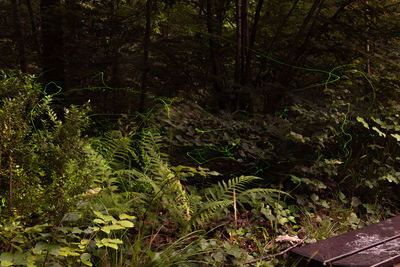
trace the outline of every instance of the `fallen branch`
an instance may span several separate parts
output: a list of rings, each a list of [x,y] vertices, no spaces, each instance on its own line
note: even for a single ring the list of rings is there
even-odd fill
[[[283,251],[275,254],[263,256],[253,260],[246,262],[242,263],[245,264],[243,265],[250,264],[263,260],[268,260],[277,256],[283,255],[284,254],[288,252],[298,246],[304,243],[307,238],[312,234],[310,233],[307,235],[297,243],[289,247]]]

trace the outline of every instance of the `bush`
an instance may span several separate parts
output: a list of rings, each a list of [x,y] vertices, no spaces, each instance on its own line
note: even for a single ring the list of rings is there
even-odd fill
[[[12,214],[27,217],[41,215],[45,213],[49,216],[60,216],[66,212],[74,201],[74,195],[82,191],[90,182],[90,174],[85,168],[87,161],[84,151],[87,141],[81,137],[82,131],[88,124],[87,114],[89,110],[87,105],[80,107],[72,106],[65,110],[64,120],[58,119],[51,106],[53,95],[42,95],[40,84],[36,83],[34,76],[24,76],[15,72],[2,72],[0,80],[0,94],[1,98],[0,107],[0,187],[1,199],[5,199],[8,209]]]

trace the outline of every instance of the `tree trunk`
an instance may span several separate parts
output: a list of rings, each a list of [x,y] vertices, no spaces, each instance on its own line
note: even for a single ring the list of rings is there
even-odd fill
[[[140,98],[139,112],[144,112],[145,104],[145,97],[147,89],[148,78],[149,66],[149,48],[150,44],[151,28],[151,19],[153,3],[153,0],[147,0],[146,5],[146,20],[145,31],[143,49],[143,64],[144,68],[143,70],[141,83]]]
[[[242,4],[242,0],[237,0],[236,3],[236,60],[235,64],[234,83],[234,87],[239,87],[241,83],[241,77],[242,69],[241,71],[242,63],[242,33]]]
[[[328,27],[330,23],[331,24],[334,23],[341,14],[345,9],[346,7],[356,1],[357,0],[348,0],[344,2],[343,2],[339,8],[336,11],[332,17],[326,20],[326,22],[319,26],[318,30],[314,30],[313,27],[314,29],[315,19],[314,21],[308,32],[308,34],[300,49],[297,50],[302,51],[301,56],[300,54],[302,60],[296,59],[297,65],[301,65],[305,59],[309,51],[309,50],[306,49],[307,46],[311,36],[318,37],[320,37]],[[322,5],[321,5],[317,14],[319,13],[321,8],[322,8]]]
[[[286,63],[294,66],[302,56],[305,51],[305,47],[308,42],[311,35],[313,27],[315,23],[315,18],[320,11],[324,0],[315,0],[305,19],[303,21],[297,33],[293,42],[294,44],[286,59]],[[285,94],[288,87],[291,81],[289,77],[292,77],[296,70],[289,66],[283,66],[277,75],[277,76],[275,85],[268,88],[267,97],[268,95],[267,106],[263,109],[268,113],[274,113]],[[298,44],[302,44],[299,46]]]
[[[292,6],[290,10],[283,20],[273,38],[268,47],[266,51],[267,51],[267,55],[269,54],[274,45],[276,41],[280,36],[282,32],[283,28],[287,23],[291,15],[295,9],[299,1],[300,0],[295,0],[295,1]]]
[[[111,10],[109,26],[110,26],[110,54],[112,58],[111,69],[111,77],[110,82],[112,87],[121,87],[120,68],[121,54],[119,50],[120,46],[120,41],[118,35],[121,27],[121,23],[118,19],[118,9],[119,3],[115,0],[113,0],[112,10]],[[113,91],[113,97],[115,101],[119,101],[118,96],[119,91]],[[113,105],[113,112],[116,113],[120,112],[120,110],[116,109],[117,105]],[[150,39],[150,33],[148,37]],[[147,28],[147,21],[146,26]],[[151,27],[151,21],[150,24]]]
[[[31,26],[32,35],[34,43],[34,46],[38,56],[42,55],[41,54],[40,44],[39,40],[38,31],[35,18],[34,15],[32,5],[32,1],[30,0],[26,0],[26,3],[28,10]]]
[[[308,25],[313,21],[313,17],[314,19],[317,13],[318,14],[320,10],[320,7],[324,0],[315,0],[311,8],[299,29],[298,33],[296,35],[294,40],[295,46],[296,48],[296,43],[297,45],[299,41],[304,40],[307,31]],[[297,53],[297,52],[297,48],[292,51],[296,51],[295,53]]]
[[[366,47],[365,45],[366,54],[366,71],[367,77],[371,77],[371,72],[370,53],[370,41],[367,37],[366,42]],[[366,0],[365,3],[366,8],[365,12],[367,28],[367,36],[370,29],[371,19],[370,15],[369,2],[370,1]]]
[[[243,0],[242,5],[242,28],[241,26],[242,34],[241,33],[242,41],[242,50],[241,57],[242,55],[241,64],[241,85],[245,85],[247,82],[246,71],[247,57],[249,49],[249,37],[248,16],[248,0]]]
[[[285,17],[282,22],[279,26],[274,36],[266,49],[266,51],[265,55],[268,57],[276,42],[282,33],[283,28],[284,28],[296,7],[299,1],[300,0],[295,0],[290,10]],[[260,75],[264,72],[266,72],[265,70],[267,66],[267,58],[263,58],[260,65],[256,80],[261,81],[265,78]]]
[[[249,81],[249,75],[248,77],[251,61],[250,56],[249,39],[248,12],[249,4],[248,0],[236,0],[236,36],[236,57],[234,79],[234,99],[232,109],[239,110],[251,110],[251,104],[250,93],[247,87],[245,87]],[[261,11],[261,6],[258,5],[259,10]],[[254,25],[256,25],[256,21]],[[254,33],[255,36],[255,30]]]
[[[25,50],[25,44],[21,29],[21,25],[19,13],[19,0],[11,0],[13,15],[14,33],[14,37],[17,43],[18,49],[18,54],[20,68],[23,73],[27,73],[27,64]]]
[[[292,58],[293,64],[300,65],[302,64],[302,59],[306,59],[305,58],[307,54],[307,48],[310,40],[312,36],[318,36],[314,33],[317,32],[319,32],[313,28],[315,28],[316,19],[312,20],[312,23],[304,37],[304,41],[302,42],[301,46],[299,46],[295,55],[293,59]],[[319,14],[322,8],[322,5],[320,5],[317,10],[316,14]],[[294,70],[295,69],[292,69],[292,74]]]
[[[222,33],[223,24],[225,9],[223,4],[225,0],[222,0],[217,3],[212,0],[206,0],[206,10],[207,28],[209,36],[209,47],[210,57],[212,69],[212,76],[214,90],[217,96],[217,104],[220,109],[226,109],[226,100],[224,94],[224,85],[222,75],[222,64],[220,46],[220,40]],[[214,15],[215,13],[216,20],[214,20]]]
[[[47,94],[54,94],[64,87],[65,81],[65,75],[64,66],[65,62],[64,55],[64,42],[62,24],[62,17],[63,15],[60,11],[61,3],[60,5],[60,0],[41,0],[40,4],[41,16],[42,44],[42,61],[43,81]]]
[[[254,48],[254,45],[258,28],[258,24],[264,0],[259,0],[257,4],[255,13],[254,20],[251,30],[249,41],[249,49],[248,47],[246,58],[247,58],[246,62],[245,75],[245,85],[249,84],[248,83],[251,79],[251,74],[250,74],[252,59],[252,52]]]

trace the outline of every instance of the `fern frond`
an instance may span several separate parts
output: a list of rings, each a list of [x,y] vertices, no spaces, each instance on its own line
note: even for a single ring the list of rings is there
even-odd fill
[[[206,189],[205,201],[198,204],[200,206],[197,211],[192,216],[190,221],[191,225],[202,224],[207,222],[218,214],[229,212],[229,208],[234,205],[233,193],[235,189],[236,203],[243,207],[244,203],[252,203],[251,200],[256,196],[257,199],[263,198],[266,202],[270,203],[274,202],[278,195],[281,194],[290,195],[277,189],[257,188],[249,188],[254,181],[262,179],[255,176],[241,176],[229,180],[220,182]]]
[[[224,199],[226,200],[210,201],[208,202],[203,204],[201,208],[195,213],[191,216],[190,225],[194,225],[195,224],[200,225],[204,223],[207,223],[212,218],[220,211],[226,209],[232,205],[234,205],[233,204],[232,200],[228,199]]]
[[[103,155],[110,163],[114,169],[126,169],[138,164],[139,158],[137,154],[133,148],[133,142],[130,138],[126,136],[122,136],[121,132],[117,131],[113,131],[105,134],[99,141],[99,150]]]
[[[217,200],[224,199],[226,198],[231,199],[233,192],[234,189],[237,195],[238,194],[239,194],[245,190],[246,190],[247,186],[256,180],[260,180],[261,178],[254,176],[239,176],[241,177],[236,177],[228,180],[227,182],[223,181],[217,184],[206,190],[206,198],[209,200]]]
[[[285,195],[291,197],[290,194],[287,193],[283,191],[277,189],[263,188],[251,188],[253,189],[249,189],[241,193],[240,196],[248,196],[252,194],[254,194],[258,195],[267,199],[271,199],[272,197],[276,197],[278,194],[283,195]]]

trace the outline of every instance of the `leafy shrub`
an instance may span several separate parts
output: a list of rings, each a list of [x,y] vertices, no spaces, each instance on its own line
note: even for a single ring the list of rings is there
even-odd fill
[[[51,107],[52,96],[47,95],[41,96],[40,84],[35,83],[35,78],[31,76],[21,76],[17,73],[9,73],[3,72],[0,82],[1,99],[0,108],[0,123],[1,127],[0,142],[0,188],[3,199],[7,199],[7,206],[12,213],[24,216],[39,216],[45,213],[49,216],[61,216],[75,203],[74,196],[84,190],[90,183],[90,173],[85,168],[88,160],[83,150],[88,143],[81,137],[82,131],[88,124],[87,115],[88,109],[87,105],[80,107],[72,106],[65,110],[64,120],[59,119]]]

